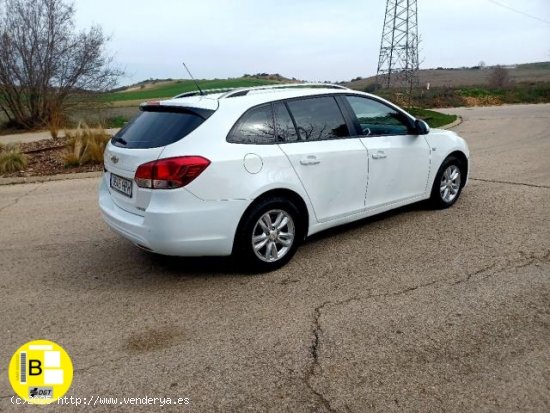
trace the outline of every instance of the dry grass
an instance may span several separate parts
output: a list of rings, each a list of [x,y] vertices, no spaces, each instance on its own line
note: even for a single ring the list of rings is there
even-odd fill
[[[57,139],[59,136],[59,131],[62,127],[65,122],[65,118],[63,112],[60,108],[52,108],[50,111],[50,118],[48,124],[48,128],[50,132],[52,139]]]
[[[101,164],[103,161],[103,155],[106,144],[110,138],[103,128],[92,129],[85,124],[80,124],[74,131],[65,131],[65,135],[69,138],[69,143],[67,146],[67,150],[63,157],[66,167],[74,167],[92,164]]]
[[[24,170],[27,164],[27,159],[25,155],[21,152],[19,147],[15,146],[8,146],[0,152],[0,174],[11,173],[16,172]]]
[[[495,96],[483,96],[479,97],[469,96],[465,96],[461,98],[465,101],[463,106],[471,107],[478,106],[495,106],[503,104],[502,100]]]

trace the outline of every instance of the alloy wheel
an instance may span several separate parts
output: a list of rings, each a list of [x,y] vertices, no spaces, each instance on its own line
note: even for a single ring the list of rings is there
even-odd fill
[[[286,255],[293,245],[296,234],[294,222],[290,214],[283,210],[279,209],[274,209],[263,214],[256,223],[252,232],[252,247],[257,257],[264,262],[274,262],[279,260]]]
[[[461,173],[459,168],[455,165],[451,165],[446,168],[442,176],[440,184],[440,195],[442,200],[447,203],[451,203],[457,196],[459,192],[461,183]]]

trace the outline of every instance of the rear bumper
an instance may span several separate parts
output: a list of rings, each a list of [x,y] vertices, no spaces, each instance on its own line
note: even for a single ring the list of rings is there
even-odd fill
[[[177,256],[220,256],[231,255],[235,233],[240,219],[250,201],[203,201],[184,189],[164,191],[155,191],[143,216],[131,213],[117,206],[112,199],[105,179],[103,179],[99,191],[99,205],[103,218],[110,228],[135,244],[159,254]]]

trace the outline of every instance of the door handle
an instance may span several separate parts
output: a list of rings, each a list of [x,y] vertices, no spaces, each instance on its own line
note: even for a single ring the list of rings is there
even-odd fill
[[[319,161],[316,156],[312,155],[310,155],[300,160],[300,164],[306,166],[312,165],[316,165],[320,163],[320,159]]]
[[[372,154],[372,158],[375,159],[383,159],[387,157],[386,153],[384,151],[378,150],[380,151],[377,151]]]

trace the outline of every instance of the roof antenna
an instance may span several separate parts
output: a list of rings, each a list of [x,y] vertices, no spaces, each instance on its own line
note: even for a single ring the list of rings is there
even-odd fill
[[[197,88],[199,91],[200,95],[205,95],[205,94],[200,87],[197,81],[196,81],[186,65],[184,61],[183,64],[183,65],[188,73],[195,84]]]

